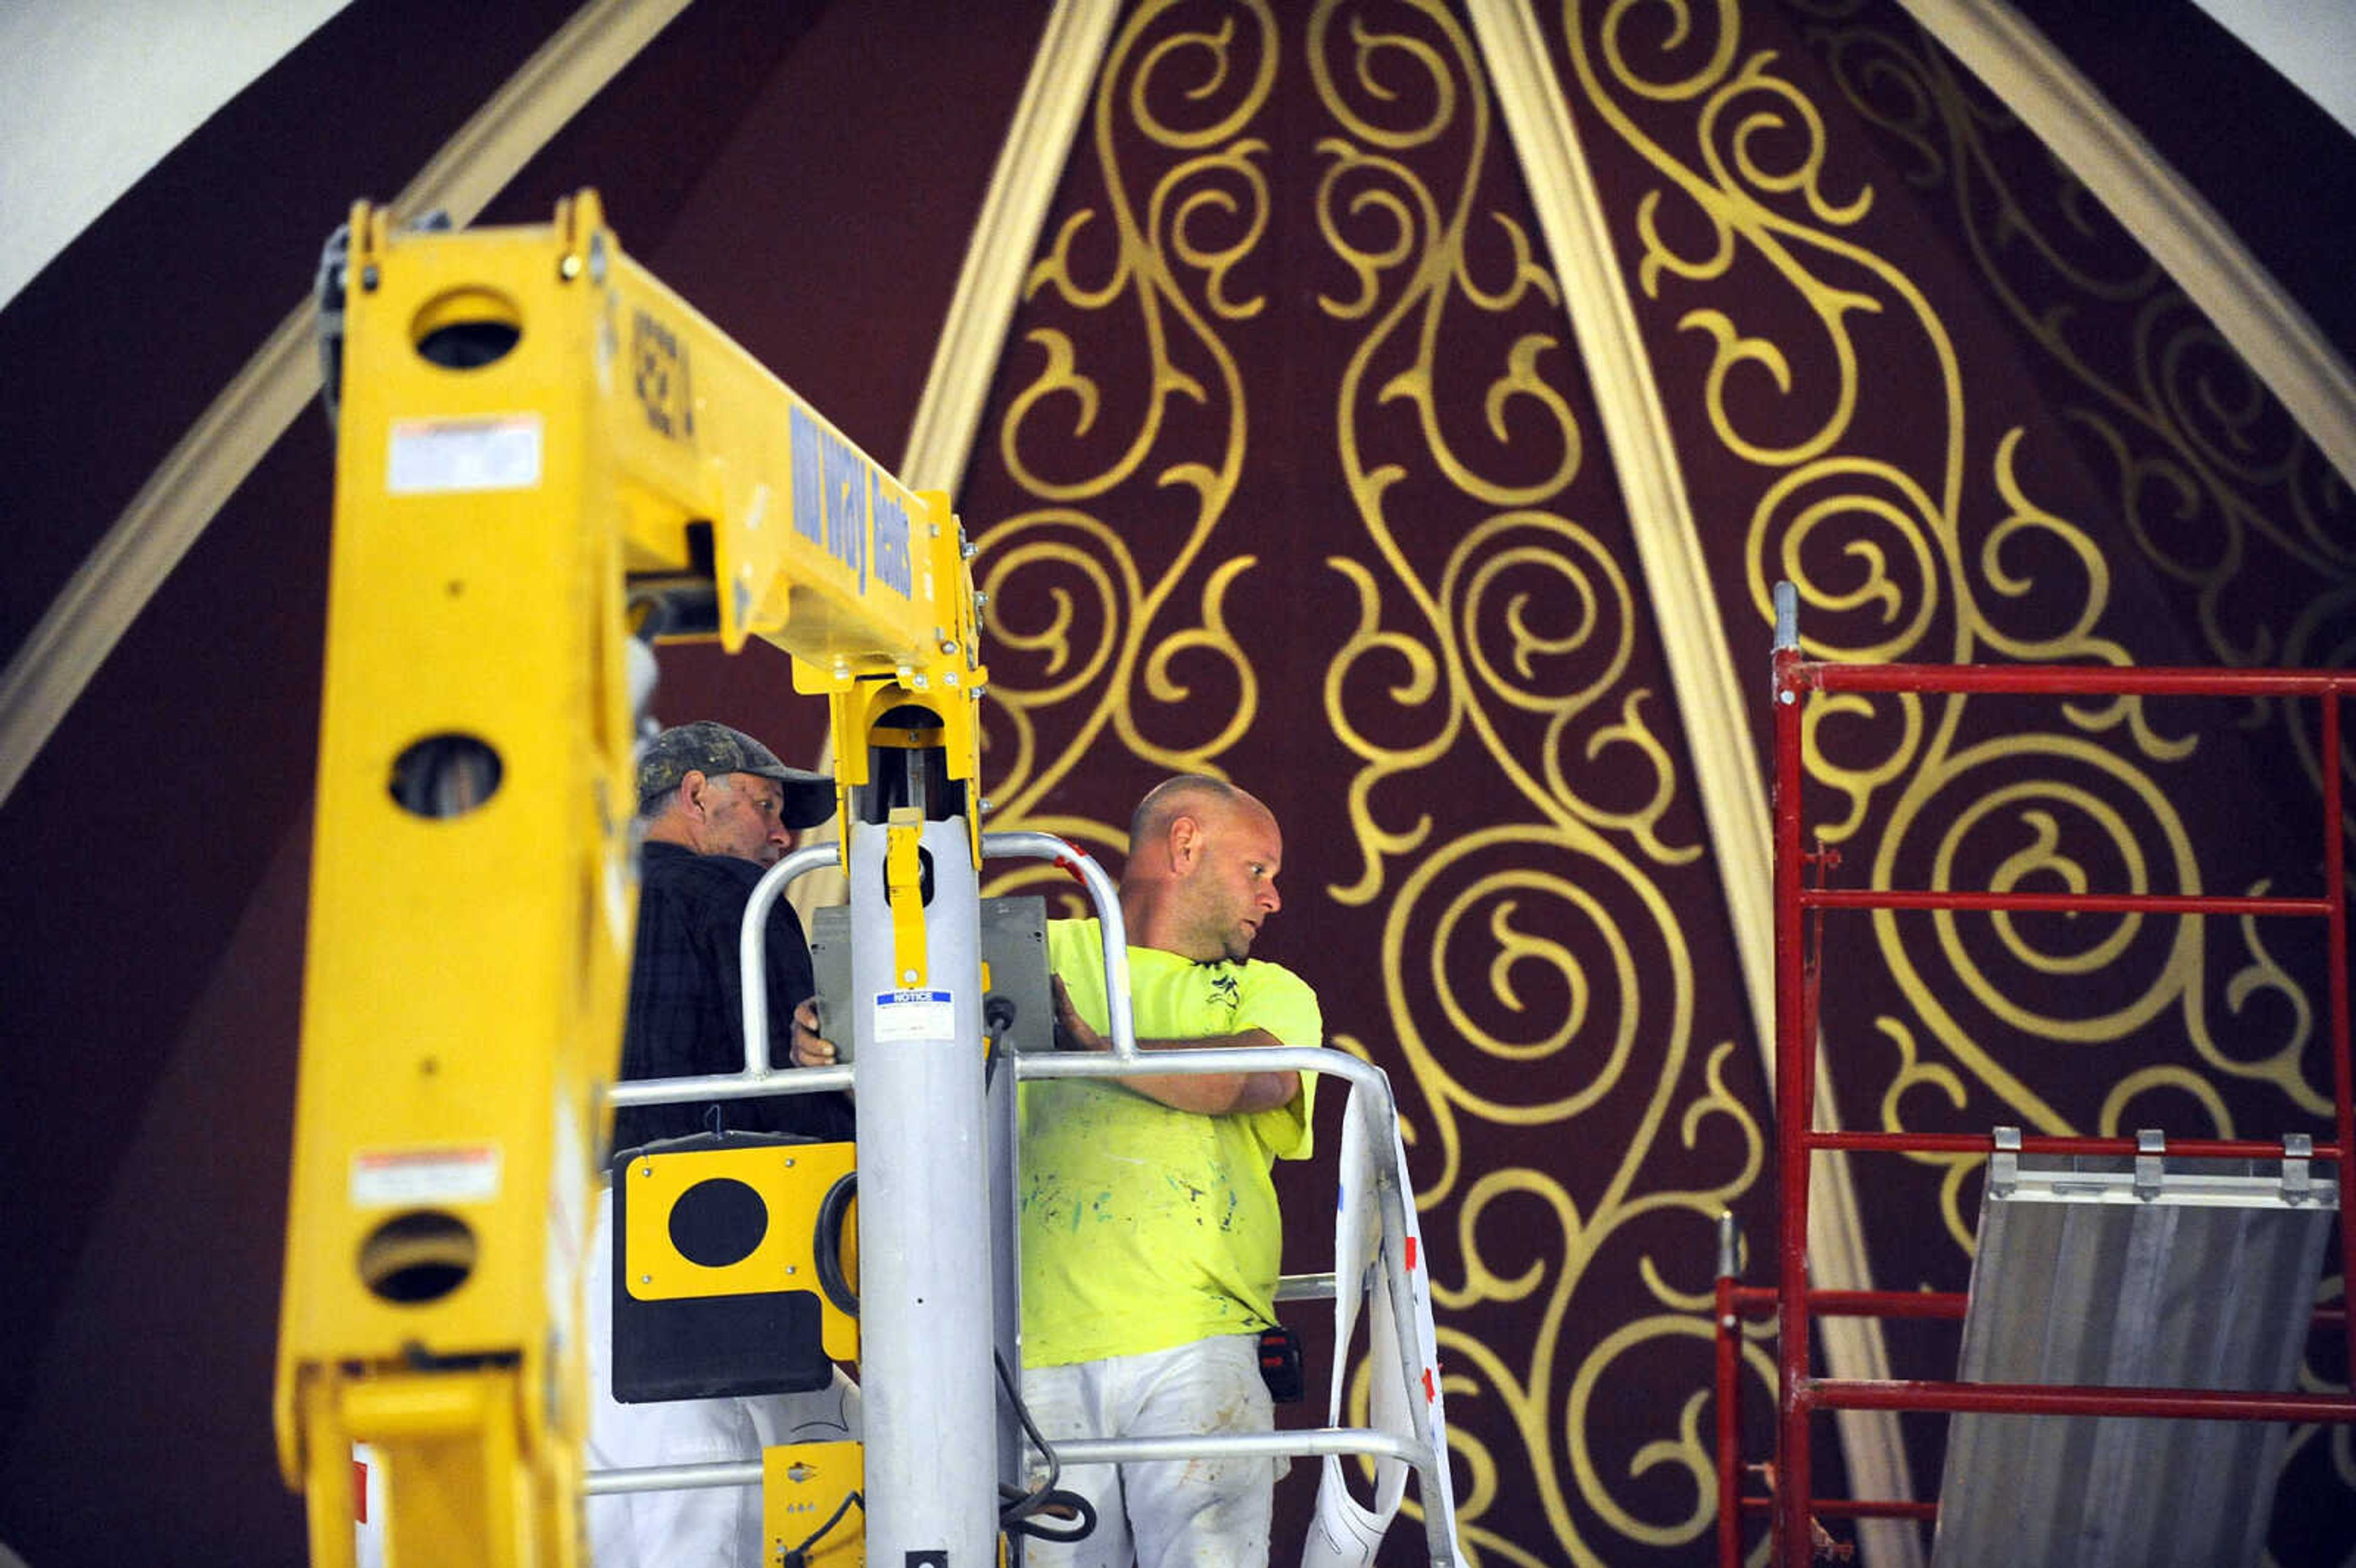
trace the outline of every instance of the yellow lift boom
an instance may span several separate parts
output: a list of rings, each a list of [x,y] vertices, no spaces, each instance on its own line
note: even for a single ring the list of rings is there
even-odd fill
[[[793,654],[797,689],[830,695],[841,802],[866,779],[870,737],[921,709],[959,794],[972,862],[980,668],[968,552],[945,496],[907,491],[733,343],[623,254],[590,192],[561,203],[552,225],[452,233],[397,229],[385,209],[357,206],[325,308],[342,311],[337,477],[299,1091],[274,1417],[283,1469],[307,1494],[314,1563],[352,1559],[350,1443],[375,1446],[394,1503],[386,1546],[395,1563],[562,1564],[576,1561],[584,1405],[578,1283],[606,1085],[617,1066],[636,893],[628,597],[645,589],[733,652],[757,635]],[[896,901],[894,971],[930,976],[912,884]],[[894,821],[892,859],[913,861],[920,824]]]

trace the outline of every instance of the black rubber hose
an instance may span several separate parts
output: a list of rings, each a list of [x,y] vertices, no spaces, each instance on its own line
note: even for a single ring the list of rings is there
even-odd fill
[[[858,1179],[855,1169],[838,1179],[823,1198],[815,1221],[813,1243],[819,1284],[826,1299],[845,1316],[856,1319],[859,1316],[859,1298],[843,1274],[841,1259],[841,1242],[851,1203],[856,1197]]]

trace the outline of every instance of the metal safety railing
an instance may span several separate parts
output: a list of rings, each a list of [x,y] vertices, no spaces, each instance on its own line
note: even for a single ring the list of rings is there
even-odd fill
[[[736,1099],[851,1089],[855,1065],[780,1069],[769,1060],[769,1009],[763,942],[770,909],[799,876],[840,863],[840,845],[826,842],[798,848],[767,870],[749,896],[739,945],[745,1032],[744,1069],[737,1073],[637,1081],[611,1085],[606,1098],[616,1106]],[[1066,1466],[1206,1457],[1359,1456],[1404,1462],[1418,1477],[1430,1562],[1451,1568],[1461,1560],[1445,1509],[1429,1504],[1444,1479],[1447,1454],[1422,1432],[1358,1427],[1280,1429],[1265,1434],[1193,1434],[1057,1441],[1055,1454]],[[1139,1071],[1129,979],[1125,924],[1113,880],[1086,849],[1048,833],[1008,832],[982,836],[984,858],[1045,859],[1076,878],[1087,891],[1103,932],[1111,1049],[1106,1052],[1012,1056],[1017,1079],[1115,1078]],[[1295,1072],[1344,1079],[1356,1091],[1350,1102],[1376,1148],[1391,1147],[1398,1110],[1387,1072],[1355,1056],[1328,1048],[1258,1047],[1219,1050],[1156,1050],[1151,1068],[1155,1074]],[[1407,1236],[1411,1188],[1404,1168],[1384,1171],[1374,1185],[1382,1237],[1379,1283],[1399,1328],[1396,1339],[1407,1411],[1422,1410],[1430,1398],[1411,1326],[1418,1322]],[[587,1495],[762,1484],[761,1464],[748,1461],[590,1471],[584,1479]],[[1275,1295],[1280,1302],[1333,1298],[1337,1288],[1373,1289],[1375,1281],[1340,1281],[1330,1272],[1284,1275]]]
[[[1821,1411],[1852,1410],[2356,1423],[2356,1395],[1816,1377],[1810,1367],[1811,1322],[1817,1315],[1963,1318],[1966,1298],[1960,1293],[1816,1290],[1809,1282],[1805,1247],[1813,1156],[1821,1152],[1997,1154],[1999,1135],[1817,1131],[1815,1119],[1820,912],[1837,910],[2081,912],[2319,918],[2327,923],[2332,1140],[2167,1139],[2169,1156],[2286,1160],[2297,1155],[2335,1164],[2342,1269],[2356,1261],[2356,1087],[2351,1087],[2351,1012],[2340,699],[2356,690],[2356,676],[2327,672],[2093,667],[1992,667],[1843,664],[1802,658],[1792,585],[1778,583],[1772,671],[1776,1147],[1779,1207],[1773,1286],[1743,1286],[1730,1217],[1721,1221],[1716,1299],[1719,1558],[1723,1568],[1740,1563],[1743,1514],[1772,1513],[1771,1561],[1795,1568],[1813,1560],[1813,1518],[1933,1519],[1936,1503],[1811,1497],[1811,1421]],[[1804,709],[1812,693],[2285,698],[2319,702],[2323,893],[2314,898],[2184,894],[1972,892],[1823,887],[1822,860],[1803,848]],[[1777,1317],[1778,1415],[1770,1497],[1742,1496],[1740,1485],[1740,1320],[1771,1312]],[[2137,1138],[2026,1136],[2003,1138],[2005,1150],[2035,1155],[2137,1155]],[[2344,1307],[2318,1312],[2318,1324],[2338,1324],[2356,1369],[2356,1318]],[[1820,868],[1816,886],[1804,877],[1812,862]]]

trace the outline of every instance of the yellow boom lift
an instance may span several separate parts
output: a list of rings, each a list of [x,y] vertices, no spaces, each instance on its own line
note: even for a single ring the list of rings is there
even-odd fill
[[[397,1560],[519,1564],[574,1562],[583,1410],[578,1278],[605,1091],[616,1063],[634,918],[634,709],[625,593],[664,595],[676,630],[714,635],[732,652],[757,635],[794,655],[797,689],[831,696],[841,805],[866,782],[871,734],[912,752],[942,786],[879,824],[842,824],[849,852],[892,862],[895,986],[942,998],[933,1027],[981,1038],[973,963],[977,635],[967,551],[945,496],[910,493],[620,250],[589,192],[561,204],[552,226],[447,233],[398,231],[385,209],[358,206],[324,307],[342,314],[337,480],[297,1119],[275,1414],[283,1467],[309,1495],[313,1562],[351,1560],[350,1443],[371,1444],[396,1503],[387,1546]],[[865,1154],[869,1355],[922,1338],[990,1436],[990,1320],[958,1290],[878,1290],[876,1246],[895,1181],[920,1180],[972,1131],[933,1126],[934,1148]],[[894,1475],[869,1447],[869,1518],[898,1517],[910,1551],[981,1563],[996,1525],[992,1467]],[[962,1171],[914,1208],[937,1232],[908,1252],[987,1277],[982,1197]],[[938,1098],[980,1106],[979,1057],[948,1051],[912,1070],[971,1075],[974,1093]],[[937,885],[930,945],[915,868],[966,894]]]
[[[620,250],[585,191],[542,226],[451,232],[396,227],[386,210],[360,204],[321,271],[327,392],[337,423],[336,509],[296,1123],[274,1414],[282,1468],[307,1499],[311,1562],[327,1568],[354,1561],[352,1445],[364,1442],[384,1467],[385,1555],[394,1568],[557,1568],[578,1562],[584,1430],[581,1258],[612,1103],[858,1086],[858,1321],[865,1441],[852,1457],[864,1508],[811,1563],[980,1568],[1001,1560],[1001,1487],[1020,1477],[1022,1440],[993,1388],[993,1359],[1014,1381],[1008,1200],[992,1173],[1011,1158],[1012,1077],[986,1073],[979,899],[978,699],[984,683],[968,548],[945,495],[911,493]],[[792,655],[796,689],[830,699],[841,863],[851,880],[850,1019],[829,1021],[857,1065],[772,1075],[758,988],[748,987],[745,1074],[615,1086],[635,919],[634,746],[653,657],[631,629],[633,606],[652,614],[644,635],[767,640]],[[1394,1349],[1397,1374],[1375,1380],[1382,1427],[1058,1444],[1074,1464],[1208,1452],[1376,1456],[1390,1505],[1407,1467],[1420,1470],[1432,1561],[1457,1560],[1429,1306],[1387,1086],[1378,1071],[1337,1051],[1164,1052],[1155,1070],[1299,1069],[1354,1082],[1350,1134],[1379,1150],[1343,1290],[1383,1274],[1375,1344]],[[1106,923],[1115,1052],[1024,1060],[1022,1076],[1114,1076],[1135,1069],[1118,902],[1095,862],[1042,834],[1001,834],[991,852],[1064,859],[1087,882]],[[780,1449],[758,1468],[776,1541],[825,1505],[778,1500],[783,1480],[824,1468]],[[769,874],[759,900],[823,852],[801,851]],[[1388,1513],[1357,1530],[1366,1562]]]

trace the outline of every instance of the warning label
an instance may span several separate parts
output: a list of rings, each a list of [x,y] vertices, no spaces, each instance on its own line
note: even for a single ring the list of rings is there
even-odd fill
[[[532,488],[541,483],[542,464],[542,420],[539,414],[519,414],[460,420],[412,420],[393,421],[390,435],[387,487],[391,495],[467,493]]]
[[[486,1202],[497,1199],[501,1186],[501,1154],[496,1144],[391,1150],[360,1150],[352,1155],[348,1197],[355,1207],[400,1206],[431,1203]]]
[[[879,1042],[951,1039],[954,1031],[953,993],[944,990],[895,990],[876,995],[873,1039]]]

